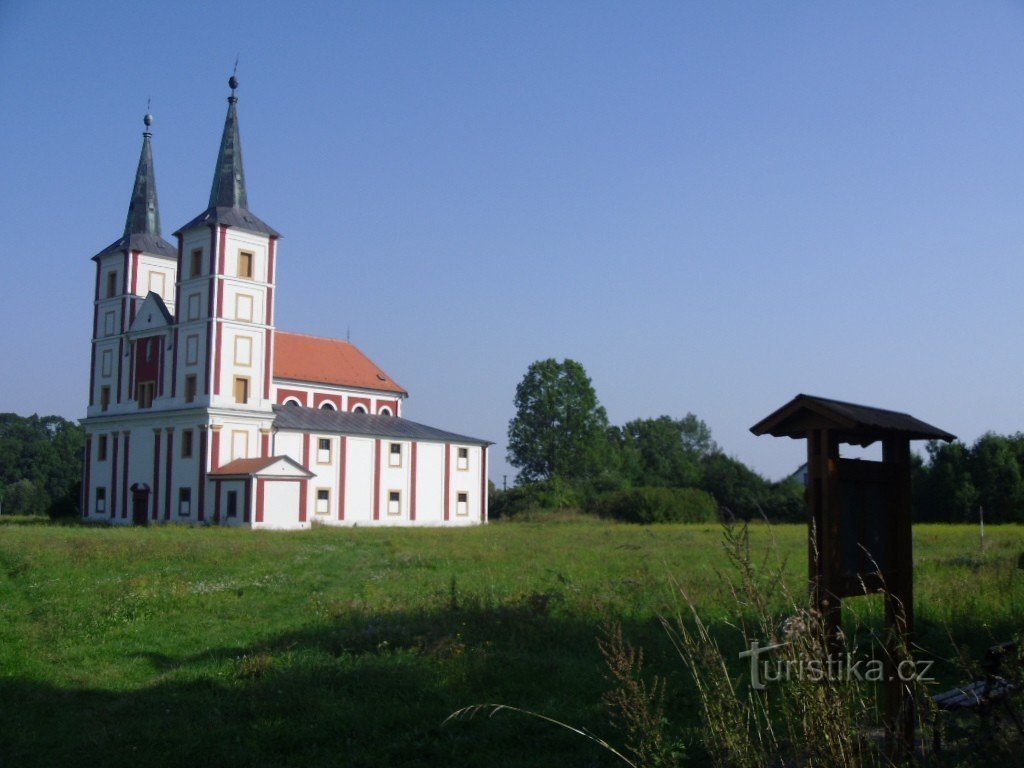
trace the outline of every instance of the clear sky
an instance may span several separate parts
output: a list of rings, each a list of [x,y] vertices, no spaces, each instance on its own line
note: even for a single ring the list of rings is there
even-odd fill
[[[803,442],[751,436],[748,427],[800,392],[903,410],[971,441],[987,430],[1024,430],[1022,323],[1024,316],[1024,4],[1007,2],[480,2],[63,2],[0,0],[0,411],[85,415],[94,254],[119,236],[127,209],[148,98],[152,99],[155,162],[165,237],[205,208],[228,94],[226,82],[238,54],[239,110],[251,210],[284,234],[279,259],[277,318],[282,329],[351,339],[412,393],[404,414],[413,420],[495,441],[490,477],[502,483],[506,432],[515,386],[532,360],[569,357],[584,363],[612,422],[692,412],[705,420],[723,449],[774,480],[802,462]]]

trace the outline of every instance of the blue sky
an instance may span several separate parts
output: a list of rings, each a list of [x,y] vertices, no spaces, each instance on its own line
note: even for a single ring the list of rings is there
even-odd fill
[[[206,207],[232,65],[239,55],[239,108],[251,210],[282,232],[277,319],[284,330],[350,338],[412,392],[405,414],[415,420],[496,441],[490,476],[515,475],[502,459],[515,386],[532,360],[569,357],[583,362],[612,421],[695,412],[722,447],[771,479],[786,474],[802,461],[803,442],[752,437],[748,427],[799,392],[903,410],[972,441],[985,431],[1024,430],[1021,389],[1024,262],[1024,7],[1021,3],[439,2],[317,3],[0,2],[0,221],[3,225],[0,291],[0,411],[85,415],[93,255],[120,235],[130,195],[147,98],[152,98],[155,161],[165,236]]]

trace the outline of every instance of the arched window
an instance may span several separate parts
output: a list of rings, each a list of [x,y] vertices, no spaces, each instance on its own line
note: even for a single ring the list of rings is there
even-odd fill
[[[324,410],[333,411],[337,410],[336,406],[330,401],[325,401],[320,404],[320,409]]]
[[[367,413],[367,409],[361,404],[357,404],[353,409],[353,413],[363,413],[363,414]]]
[[[302,405],[296,398],[291,397],[284,400],[284,405],[289,406],[295,406],[297,407]]]
[[[391,416],[392,414],[390,408],[385,406],[380,409],[379,414],[382,415],[387,416]]]

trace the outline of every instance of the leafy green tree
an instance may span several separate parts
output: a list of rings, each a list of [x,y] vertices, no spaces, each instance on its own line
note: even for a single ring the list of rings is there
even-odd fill
[[[76,424],[57,416],[40,417],[36,415],[25,417],[3,412],[0,416],[0,487],[4,488],[4,512],[13,514],[16,508],[20,514],[69,513],[72,507],[77,508],[77,489],[81,479],[84,430]]]
[[[529,482],[554,478],[573,479],[594,478],[607,468],[612,459],[607,416],[582,365],[576,361],[549,359],[532,363],[517,388],[514,401],[516,412],[509,424],[508,460],[519,469],[518,480]]]
[[[1021,513],[1024,500],[1024,490],[1016,447],[1010,439],[990,432],[979,438],[972,447],[969,460],[970,474],[977,492],[977,505],[984,509],[986,518],[992,522],[1008,522],[1021,519]]]
[[[959,522],[974,519],[978,506],[978,493],[971,476],[968,449],[961,442],[945,443],[930,441],[926,446],[928,458],[924,471],[916,476],[917,483],[914,488],[915,518],[922,521]]]
[[[716,452],[705,456],[702,462],[704,474],[702,487],[714,497],[721,509],[740,519],[749,519],[769,514],[765,508],[769,492],[768,484],[763,478],[740,461],[721,452]]]
[[[691,413],[682,419],[673,419],[667,415],[652,419],[640,419],[629,422],[622,428],[621,451],[624,457],[623,465],[629,467],[634,485],[652,487],[695,487],[699,485],[702,477],[701,459],[716,449],[710,430],[705,423]]]

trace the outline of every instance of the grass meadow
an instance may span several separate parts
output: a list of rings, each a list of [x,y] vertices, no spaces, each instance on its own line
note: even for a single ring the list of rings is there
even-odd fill
[[[18,766],[612,766],[610,755],[577,736],[511,712],[441,725],[450,712],[471,704],[494,701],[540,712],[620,742],[600,701],[609,686],[596,640],[603,620],[617,620],[631,643],[644,649],[648,671],[668,679],[668,719],[694,765],[700,765],[698,698],[659,620],[684,608],[677,589],[685,590],[731,654],[740,644],[730,626],[739,610],[729,594],[721,530],[713,525],[640,526],[571,522],[501,523],[466,530],[317,528],[306,532],[259,532],[213,528],[125,528],[0,524],[0,766]],[[983,546],[975,526],[915,527],[917,641],[936,661],[937,687],[961,680],[954,645],[976,654],[1024,628],[1024,527],[989,527]],[[804,526],[752,527],[753,549],[784,568],[789,589],[801,595],[807,571]],[[870,629],[882,620],[877,598],[860,598],[858,621]]]

